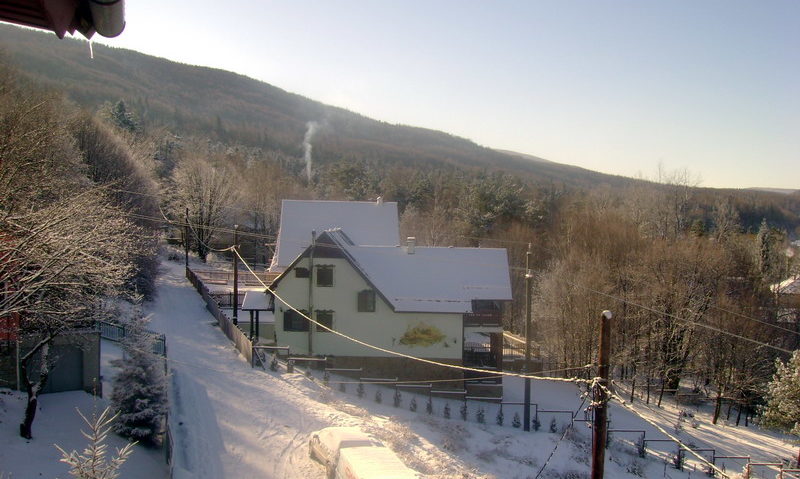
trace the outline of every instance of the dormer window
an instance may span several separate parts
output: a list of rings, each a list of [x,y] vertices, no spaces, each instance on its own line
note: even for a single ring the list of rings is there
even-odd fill
[[[316,285],[319,287],[332,287],[334,283],[333,280],[334,274],[334,269],[333,265],[317,265],[316,268]]]

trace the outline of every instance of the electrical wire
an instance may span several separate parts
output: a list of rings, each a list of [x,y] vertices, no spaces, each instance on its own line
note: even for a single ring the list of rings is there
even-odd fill
[[[630,305],[653,313],[663,317],[669,317],[685,324],[693,325],[713,331],[722,334],[740,339],[747,342],[788,354],[792,354],[792,351],[728,331],[724,330],[720,328],[696,321],[681,318],[673,314],[658,310],[641,304],[590,288],[590,287],[567,281],[567,284],[614,300],[618,302]],[[131,214],[132,217],[147,219],[160,222],[166,221],[170,224],[181,226],[189,226],[193,231],[195,237],[198,238],[193,226],[190,222],[181,222],[167,219],[169,218],[162,219],[144,215]],[[785,331],[800,335],[800,333],[796,332],[740,314],[729,311],[725,311],[744,318],[777,328]],[[254,237],[274,239],[276,236],[242,232],[240,230],[239,234]],[[232,251],[231,247],[223,249],[212,248],[204,243],[205,246],[209,247],[210,251],[221,252]],[[223,228],[217,228],[218,231],[233,233],[235,230]],[[510,267],[511,270],[527,271],[527,268],[517,267]]]
[[[268,292],[302,317],[316,326],[359,345],[387,354],[441,367],[485,374],[487,371],[482,369],[443,363],[429,359],[421,358],[395,351],[383,348],[366,342],[340,332],[320,323],[307,315],[287,301],[262,281],[234,246],[232,250],[241,261],[247,269],[261,284],[267,293]],[[527,375],[503,371],[497,371],[495,374],[503,376],[549,380],[574,383],[577,382],[590,382],[586,380],[578,378],[564,378],[546,377]]]
[[[549,463],[561,443],[565,438],[567,434],[574,426],[574,421],[572,421],[569,426],[565,429],[556,445],[538,472],[534,479],[538,479],[541,475]],[[573,414],[573,419],[578,413],[584,405],[586,400],[585,395],[581,404],[577,409],[575,414]]]
[[[681,448],[688,451],[702,462],[706,464],[722,477],[726,478],[730,477],[724,471],[708,460],[699,453],[695,451],[689,446],[685,445],[682,441],[668,432],[658,424],[642,415],[622,398],[616,394],[612,392],[609,397],[619,402],[624,407],[630,411],[635,415],[655,428],[671,440],[675,442]]]
[[[668,317],[685,324],[693,325],[746,341],[763,347],[770,348],[783,353],[792,354],[793,351],[776,346],[721,329],[717,327],[695,321],[681,318],[673,314],[662,311],[628,300],[581,285],[567,281],[568,284],[591,292],[601,296],[645,310],[658,315]]]

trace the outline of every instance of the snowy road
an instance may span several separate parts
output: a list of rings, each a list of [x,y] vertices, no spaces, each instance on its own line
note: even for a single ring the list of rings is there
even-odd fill
[[[289,381],[251,368],[238,353],[220,330],[215,326],[213,317],[207,312],[201,299],[185,278],[182,265],[164,261],[162,274],[158,281],[159,296],[147,312],[151,314],[151,328],[167,335],[172,392],[172,416],[170,420],[176,448],[174,453],[177,478],[217,479],[225,477],[246,478],[324,478],[324,469],[307,457],[307,441],[310,432],[328,425],[348,422],[348,417],[300,393]]]
[[[409,411],[410,392],[404,393],[403,407],[395,408],[387,398],[382,405],[371,399],[377,386],[368,386],[365,398],[357,398],[351,385],[347,394],[318,385],[300,374],[274,373],[251,368],[216,325],[200,297],[184,277],[184,265],[165,261],[158,283],[159,296],[150,307],[151,328],[167,334],[172,401],[170,421],[175,442],[175,479],[324,478],[324,468],[307,457],[307,442],[311,432],[330,425],[355,425],[379,438],[409,466],[431,478],[528,478],[543,473],[542,477],[578,477],[589,473],[588,430],[579,426],[564,440],[561,430],[569,420],[558,414],[544,414],[542,431],[528,433],[507,426],[518,407],[506,406],[505,427],[494,426],[497,405],[484,404],[488,424],[476,424],[473,404],[469,421],[456,419],[459,403],[450,401],[454,419],[442,419],[443,400],[436,400],[434,415]],[[698,429],[690,428],[681,433],[682,440],[717,449],[717,454],[734,453],[761,459],[792,457],[793,449],[781,435],[750,428],[714,426],[700,413]],[[654,446],[646,459],[637,458],[629,437],[619,437],[607,458],[606,477],[664,477],[673,445]],[[533,380],[532,398],[541,410],[577,409],[581,402],[580,389],[569,383]],[[647,430],[648,438],[661,437],[653,428],[624,409],[611,406],[612,428]],[[668,428],[674,426],[677,408],[647,409],[638,404],[641,413]],[[507,401],[521,401],[523,384],[520,378],[505,378],[504,396]],[[692,470],[668,472],[672,478],[692,477]],[[547,432],[554,417],[558,423],[558,433]],[[734,461],[727,465],[729,470],[740,470],[741,465]],[[426,399],[421,395],[416,401],[422,405]],[[383,397],[390,398],[391,390],[386,390]]]

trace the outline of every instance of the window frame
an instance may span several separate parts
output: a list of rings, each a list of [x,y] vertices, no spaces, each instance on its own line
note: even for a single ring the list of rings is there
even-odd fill
[[[376,291],[373,289],[365,289],[358,292],[357,295],[357,312],[376,312]]]
[[[310,277],[310,273],[308,268],[304,267],[296,267],[294,268],[295,274],[295,278],[308,278]]]
[[[286,332],[308,332],[310,329],[310,322],[304,317],[301,315],[308,315],[308,312],[304,310],[296,310],[291,308],[283,311],[283,330]],[[295,327],[297,321],[306,326]],[[293,317],[297,315],[297,319]],[[290,327],[286,328],[288,324]]]
[[[334,265],[319,264],[321,265],[315,265],[315,285],[318,287],[334,287]],[[329,284],[324,284],[320,281],[328,278],[328,273],[330,281]]]
[[[334,329],[335,312],[332,310],[315,310],[315,320],[320,323],[328,327],[332,330]],[[331,332],[315,324],[315,332],[327,333]],[[320,317],[321,313],[325,315],[329,315],[329,324],[326,324]]]

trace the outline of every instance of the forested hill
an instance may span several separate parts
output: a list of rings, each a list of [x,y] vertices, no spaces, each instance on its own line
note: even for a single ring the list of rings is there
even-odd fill
[[[59,40],[53,35],[0,24],[0,43],[10,61],[20,70],[38,83],[65,91],[69,97],[84,107],[96,109],[105,102],[125,101],[147,125],[165,125],[175,132],[280,151],[293,156],[302,156],[302,143],[309,122],[317,122],[320,126],[313,142],[315,160],[323,163],[342,159],[399,162],[412,166],[450,166],[471,169],[505,170],[535,182],[546,182],[585,187],[603,184],[621,186],[633,183],[631,179],[598,173],[576,167],[541,161],[532,161],[525,156],[509,154],[480,146],[468,140],[437,131],[376,121],[346,110],[323,104],[241,75],[216,69],[186,65],[126,50],[93,44],[94,59],[90,59],[88,42],[71,39]]]

